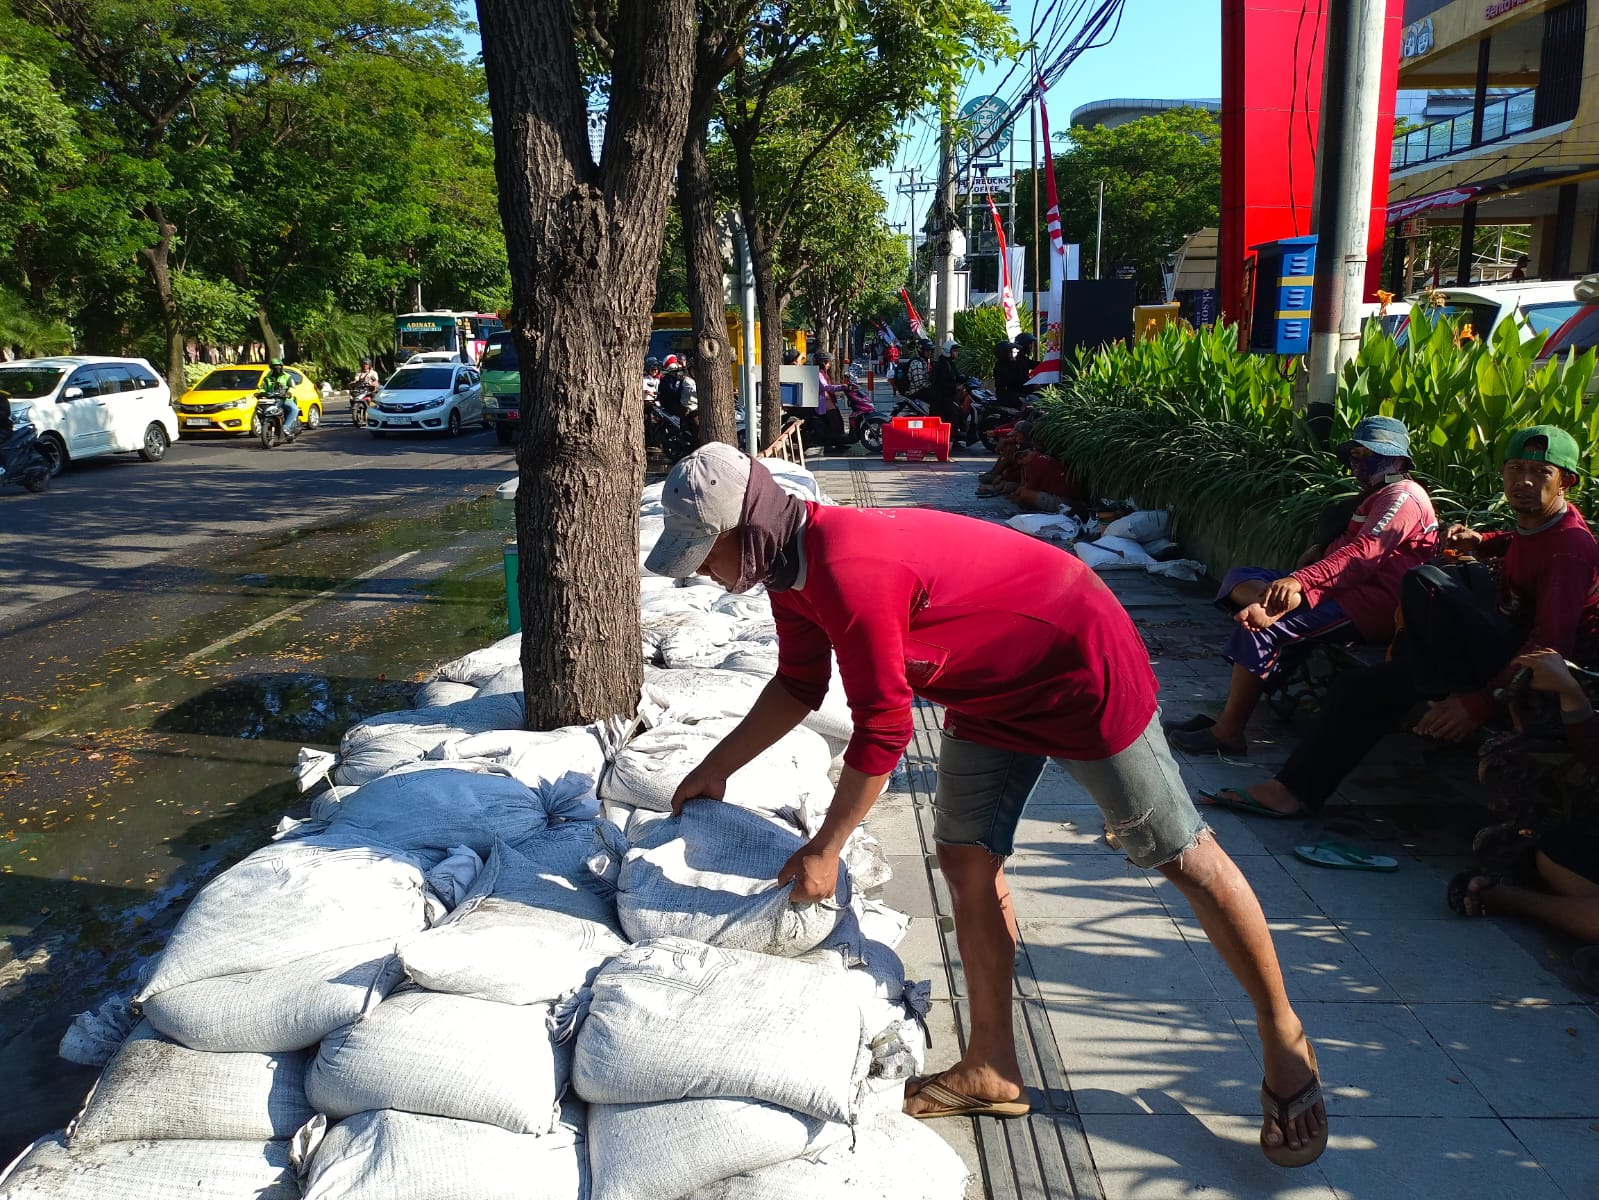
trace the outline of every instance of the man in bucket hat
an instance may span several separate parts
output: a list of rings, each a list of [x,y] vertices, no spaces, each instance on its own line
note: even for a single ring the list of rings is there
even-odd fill
[[[1342,674],[1334,685],[1315,726],[1274,779],[1247,789],[1227,789],[1215,798],[1228,806],[1269,816],[1294,816],[1318,813],[1330,794],[1386,733],[1393,731],[1420,700],[1430,701],[1414,732],[1456,742],[1469,737],[1500,707],[1493,694],[1515,675],[1515,657],[1547,648],[1579,662],[1592,661],[1599,650],[1599,545],[1567,492],[1577,484],[1582,467],[1576,440],[1555,426],[1535,426],[1517,431],[1508,443],[1501,471],[1505,497],[1516,518],[1513,529],[1484,533],[1455,524],[1443,535],[1447,549],[1476,558],[1501,560],[1490,599],[1482,599],[1457,576],[1429,564],[1407,574],[1400,590],[1404,625],[1388,662]]]
[[[763,584],[770,599],[778,637],[779,668],[746,717],[678,786],[672,807],[724,798],[728,779],[823,703],[835,656],[854,724],[842,771],[822,828],[776,875],[796,904],[834,896],[842,845],[875,802],[913,736],[913,701],[919,695],[946,707],[933,812],[939,866],[953,896],[956,933],[967,984],[970,1037],[958,1063],[907,1085],[904,1110],[916,1117],[1023,1116],[1030,1110],[1013,1033],[1013,976],[1018,938],[1014,903],[1004,874],[1024,805],[1052,756],[1094,797],[1134,865],[1159,871],[1179,889],[1253,1003],[1265,1061],[1263,1152],[1281,1166],[1305,1166],[1325,1148],[1328,1128],[1312,1049],[1285,992],[1270,933],[1249,884],[1197,814],[1159,730],[1156,681],[1138,631],[1109,589],[1079,559],[1005,527],[937,511],[910,508],[877,510],[816,505],[783,493],[762,463],[714,443],[678,462],[664,484],[665,530],[645,562],[649,571],[673,577],[704,575],[736,593]]]
[[[1291,676],[1318,642],[1386,644],[1393,635],[1401,581],[1407,571],[1433,558],[1438,536],[1437,519],[1428,493],[1410,477],[1409,435],[1403,423],[1393,417],[1373,416],[1362,419],[1336,453],[1361,486],[1361,495],[1343,530],[1322,549],[1308,551],[1292,574],[1248,565],[1228,571],[1215,598],[1217,606],[1234,616],[1235,626],[1222,655],[1233,666],[1229,695],[1219,718],[1203,714],[1166,726],[1172,745],[1189,753],[1247,754],[1245,726],[1260,698]]]

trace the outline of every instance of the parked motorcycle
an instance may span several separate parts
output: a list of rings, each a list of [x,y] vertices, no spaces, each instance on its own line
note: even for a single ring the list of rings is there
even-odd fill
[[[644,415],[645,449],[657,451],[673,465],[696,449],[696,440],[682,425],[679,420],[665,411],[658,401],[650,399],[645,402]]]
[[[15,483],[34,493],[40,493],[48,488],[52,475],[51,464],[41,448],[34,425],[24,419],[16,421],[12,433],[0,446],[0,484]]]
[[[255,426],[258,431],[262,447],[269,450],[287,441],[294,442],[304,425],[299,422],[285,435],[285,423],[287,412],[283,395],[258,394],[256,398]]]

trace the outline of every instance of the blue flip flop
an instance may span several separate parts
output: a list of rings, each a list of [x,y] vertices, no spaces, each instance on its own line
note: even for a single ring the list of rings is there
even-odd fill
[[[1335,869],[1391,872],[1398,869],[1398,860],[1388,856],[1369,854],[1347,845],[1334,842],[1324,842],[1314,845],[1295,846],[1293,852],[1295,857],[1309,864]]]

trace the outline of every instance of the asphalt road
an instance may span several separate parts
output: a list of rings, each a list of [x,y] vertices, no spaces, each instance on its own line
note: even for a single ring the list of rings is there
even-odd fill
[[[478,496],[515,472],[512,451],[497,445],[490,430],[470,430],[454,440],[429,434],[379,439],[351,425],[341,399],[332,402],[326,424],[291,445],[265,452],[254,439],[214,435],[181,437],[160,463],[146,463],[130,453],[71,463],[44,494],[31,495],[16,487],[0,488],[0,638],[82,605],[87,596],[158,592],[252,537],[363,514],[416,497],[420,512],[438,501]]]

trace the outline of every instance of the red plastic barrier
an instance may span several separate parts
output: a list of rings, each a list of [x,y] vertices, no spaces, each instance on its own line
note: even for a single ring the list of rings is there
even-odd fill
[[[942,419],[930,417],[894,417],[883,429],[883,461],[891,462],[902,452],[909,458],[913,454],[923,462],[930,456],[940,461],[950,461],[951,427]]]

